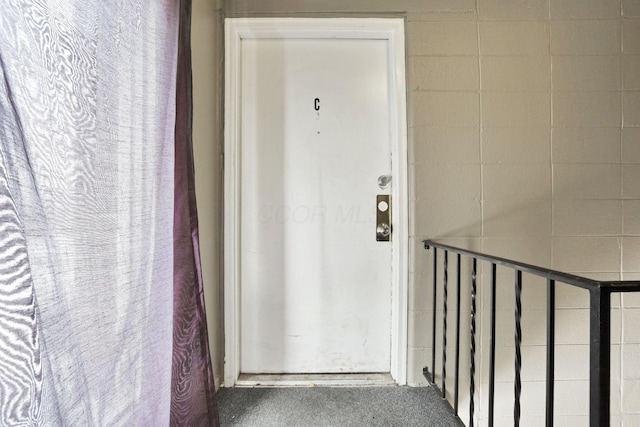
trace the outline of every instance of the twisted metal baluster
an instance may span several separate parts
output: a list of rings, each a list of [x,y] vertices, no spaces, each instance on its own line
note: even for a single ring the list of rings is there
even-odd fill
[[[475,352],[476,316],[476,297],[477,287],[476,283],[477,279],[477,259],[473,258],[472,268],[471,311],[471,332],[470,355],[470,405],[469,426],[473,427],[474,411],[475,376]]]
[[[514,405],[514,425],[515,427],[519,426],[520,418],[521,374],[521,344],[522,340],[521,321],[522,309],[521,304],[522,282],[522,272],[517,270],[516,271],[515,296],[515,379],[514,390],[515,394]]]
[[[448,251],[445,250],[444,255],[444,263],[443,268],[444,272],[443,279],[443,345],[442,368],[442,397],[446,399],[446,358],[447,336],[447,312],[448,284]]]

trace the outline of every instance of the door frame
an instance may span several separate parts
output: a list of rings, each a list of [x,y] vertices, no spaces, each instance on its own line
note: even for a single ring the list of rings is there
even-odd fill
[[[387,40],[389,52],[390,100],[390,126],[393,185],[392,189],[394,226],[392,244],[392,285],[391,361],[390,374],[396,383],[403,385],[407,383],[408,288],[409,220],[406,98],[404,18],[226,18],[225,23],[225,115],[224,148],[224,325],[225,343],[224,387],[233,387],[238,381],[240,373],[240,206],[240,169],[241,93],[241,56],[242,40],[267,38],[292,39],[366,39]]]

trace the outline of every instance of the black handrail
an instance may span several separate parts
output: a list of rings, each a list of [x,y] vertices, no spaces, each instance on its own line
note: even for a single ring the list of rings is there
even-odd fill
[[[599,281],[448,245],[425,239],[424,246],[427,250],[433,248],[433,309],[432,356],[431,373],[426,366],[423,371],[428,381],[435,386],[436,355],[436,306],[438,278],[438,249],[444,252],[443,273],[443,302],[442,379],[441,394],[446,399],[447,319],[448,313],[448,253],[457,254],[457,281],[455,363],[455,386],[453,410],[458,417],[459,388],[461,257],[465,256],[472,260],[471,273],[470,342],[470,380],[469,425],[473,427],[475,404],[474,399],[476,379],[476,330],[477,260],[484,261],[491,264],[489,375],[489,400],[488,417],[489,427],[494,425],[496,318],[497,264],[515,271],[515,332],[514,425],[518,426],[521,416],[520,397],[521,393],[522,295],[522,272],[546,278],[547,286],[547,344],[546,367],[546,403],[545,414],[546,426],[552,427],[554,411],[555,327],[555,293],[556,281],[588,290],[590,294],[590,375],[589,419],[591,427],[609,426],[610,412],[610,377],[611,307],[610,298],[612,293],[627,292],[640,292],[640,281]]]

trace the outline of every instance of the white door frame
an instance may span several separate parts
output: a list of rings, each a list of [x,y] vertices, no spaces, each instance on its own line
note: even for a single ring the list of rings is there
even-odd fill
[[[241,123],[241,52],[243,39],[279,38],[286,39],[372,39],[388,41],[390,69],[390,116],[392,168],[393,183],[392,188],[394,226],[392,244],[392,281],[391,374],[396,383],[403,385],[407,382],[408,277],[408,182],[404,27],[404,19],[333,18],[329,19],[301,18],[226,18],[225,23],[225,82],[224,233],[224,299],[225,345],[224,384],[228,388],[236,385],[240,372],[240,297],[239,293],[240,267],[240,152],[239,148]]]

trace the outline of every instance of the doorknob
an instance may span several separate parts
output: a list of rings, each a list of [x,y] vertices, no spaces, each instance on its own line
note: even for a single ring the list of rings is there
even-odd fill
[[[387,223],[382,223],[377,226],[376,230],[378,241],[382,241],[389,240],[384,238],[388,238],[390,234],[390,227]]]
[[[376,213],[377,211],[376,219],[376,241],[390,241],[391,239],[392,228],[391,223],[391,195],[377,195],[376,200]]]

